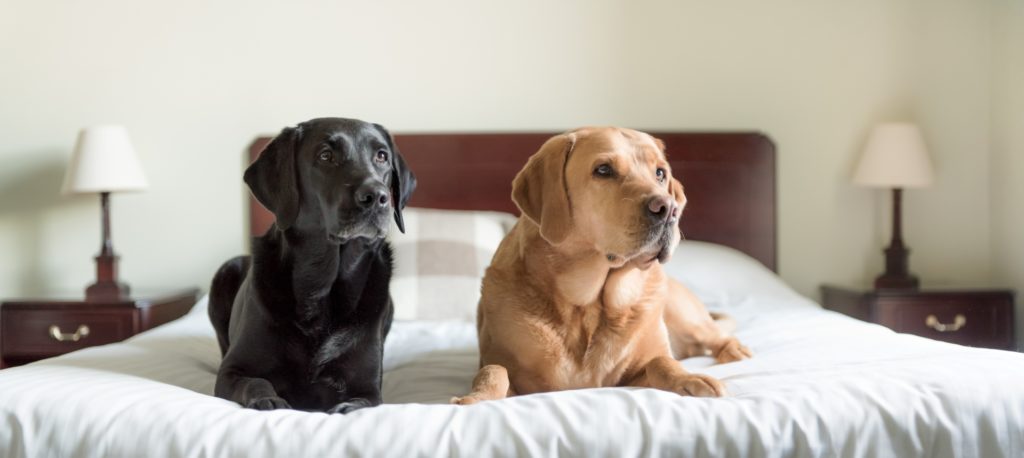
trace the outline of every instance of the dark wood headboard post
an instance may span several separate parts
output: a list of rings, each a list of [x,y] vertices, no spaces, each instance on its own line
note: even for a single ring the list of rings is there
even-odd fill
[[[650,132],[664,141],[673,173],[684,185],[689,200],[680,225],[687,239],[711,242],[733,247],[757,259],[772,270],[777,270],[776,219],[776,171],[775,146],[767,136],[753,132],[682,133],[678,132]],[[512,180],[527,160],[553,133],[432,133],[395,135],[396,144],[418,177],[418,187],[408,205],[416,207],[473,210],[492,210],[519,213],[510,198]],[[273,221],[273,216],[252,197],[250,201],[250,233],[254,236],[262,235]],[[269,136],[255,139],[249,149],[250,160],[254,160],[270,140]]]

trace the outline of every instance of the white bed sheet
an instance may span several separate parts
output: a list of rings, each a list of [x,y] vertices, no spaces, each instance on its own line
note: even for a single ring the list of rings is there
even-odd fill
[[[904,335],[828,312],[783,287],[765,287],[756,292],[720,294],[700,292],[712,307],[726,309],[738,320],[738,336],[756,352],[752,360],[714,366],[708,357],[684,360],[685,367],[724,379],[731,396],[719,399],[686,398],[650,389],[610,388],[539,394],[463,407],[446,405],[450,396],[465,393],[478,365],[474,326],[464,322],[396,322],[386,344],[384,387],[386,405],[341,416],[291,411],[257,412],[211,396],[219,357],[203,299],[188,316],[119,344],[107,345],[0,372],[0,456],[546,456],[550,455],[599,456],[1024,456],[1024,354],[967,348]]]

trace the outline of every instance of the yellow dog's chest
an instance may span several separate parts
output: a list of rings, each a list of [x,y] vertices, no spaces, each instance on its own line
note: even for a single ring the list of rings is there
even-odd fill
[[[638,341],[651,326],[651,320],[661,321],[649,307],[638,306],[610,312],[597,304],[575,308],[573,317],[556,330],[561,334],[562,348],[557,358],[553,381],[562,389],[569,389],[620,385],[625,377],[637,364],[636,357]]]
[[[578,281],[571,275],[562,276],[560,280],[563,303],[553,308],[559,311],[558,318],[549,323],[549,331],[558,335],[559,349],[554,358],[554,382],[562,389],[610,386],[617,386],[624,382],[623,378],[632,376],[646,353],[646,348],[638,348],[650,343],[649,333],[661,333],[666,347],[668,340],[661,315],[667,289],[660,272],[645,272],[635,269],[625,269],[611,273],[596,290],[584,286],[589,282]]]

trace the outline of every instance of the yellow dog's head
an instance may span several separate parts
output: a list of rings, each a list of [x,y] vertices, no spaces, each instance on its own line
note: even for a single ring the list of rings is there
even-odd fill
[[[645,133],[628,129],[608,127],[577,129],[551,138],[532,156],[513,182],[513,199],[523,214],[540,226],[540,235],[553,246],[570,243],[574,246],[584,245],[603,254],[614,268],[630,262],[645,268],[655,261],[666,262],[680,239],[678,221],[686,200],[681,183],[673,178],[664,151],[664,143]]]

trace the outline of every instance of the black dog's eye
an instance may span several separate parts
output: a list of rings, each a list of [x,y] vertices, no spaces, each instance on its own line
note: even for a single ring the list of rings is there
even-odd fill
[[[326,162],[332,160],[332,154],[329,150],[325,150],[321,152],[320,152],[318,156],[318,160]]]
[[[667,174],[664,168],[658,168],[656,171],[656,176],[659,182],[664,182],[666,178]]]
[[[594,169],[593,174],[600,177],[610,177],[614,175],[614,171],[609,164],[602,164]]]
[[[383,163],[387,162],[388,158],[388,153],[384,150],[380,150],[376,153],[375,160],[378,162]]]

